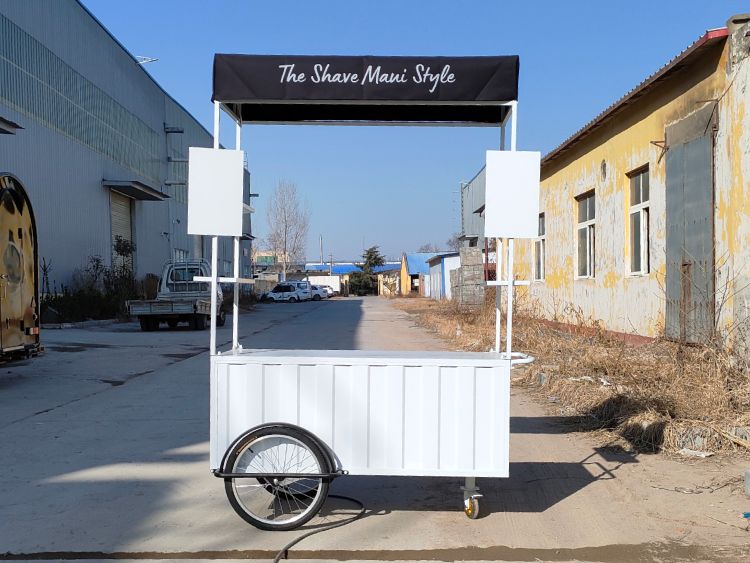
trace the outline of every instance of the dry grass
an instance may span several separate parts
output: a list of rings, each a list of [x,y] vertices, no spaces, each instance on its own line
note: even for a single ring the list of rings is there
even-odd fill
[[[662,340],[634,346],[603,330],[597,323],[588,321],[577,311],[569,310],[564,319],[568,324],[564,330],[534,316],[536,308],[532,304],[519,302],[514,310],[514,350],[532,354],[537,361],[515,374],[514,383],[535,389],[575,418],[583,429],[613,432],[641,451],[678,450],[684,447],[701,450],[750,450],[750,443],[732,429],[750,426],[750,360],[715,347],[688,347]],[[488,291],[485,306],[475,308],[462,308],[451,302],[437,302],[425,299],[394,301],[398,307],[417,316],[422,324],[463,350],[487,352],[494,344],[494,293]]]

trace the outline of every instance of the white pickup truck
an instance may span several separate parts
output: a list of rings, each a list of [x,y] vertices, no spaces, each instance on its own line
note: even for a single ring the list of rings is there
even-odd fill
[[[210,265],[205,259],[181,262],[166,262],[159,282],[157,298],[150,300],[132,300],[127,302],[129,314],[139,319],[141,330],[146,331],[158,330],[160,323],[165,321],[170,328],[175,328],[181,322],[187,322],[193,330],[204,330],[210,321],[211,300],[210,283],[192,281],[195,276],[210,277]],[[217,326],[223,326],[225,322],[225,313],[222,309],[223,294],[217,286]]]

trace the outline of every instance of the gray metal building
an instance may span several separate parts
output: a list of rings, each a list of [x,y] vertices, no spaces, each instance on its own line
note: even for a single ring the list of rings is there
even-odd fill
[[[165,260],[210,257],[210,241],[187,235],[187,154],[189,146],[212,146],[212,135],[152,79],[132,54],[127,51],[80,2],[73,0],[3,0],[0,4],[0,134],[0,161],[0,171],[14,174],[28,191],[37,222],[40,259],[52,263],[51,281],[68,283],[74,270],[86,264],[89,256],[99,255],[109,264],[113,258],[113,242],[116,235],[132,240],[137,247],[134,260],[136,276],[160,272]],[[231,272],[232,244],[220,244],[219,267],[221,274]],[[247,239],[242,242],[241,273],[249,276],[251,251],[248,220]],[[249,204],[249,174],[246,174],[246,200]]]
[[[484,247],[484,217],[485,193],[485,168],[483,167],[470,181],[461,185],[461,236],[462,246],[472,247],[477,246]]]

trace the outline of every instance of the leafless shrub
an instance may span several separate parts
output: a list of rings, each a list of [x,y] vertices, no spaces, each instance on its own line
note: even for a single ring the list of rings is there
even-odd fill
[[[707,429],[703,447],[716,449],[749,448],[750,444],[732,433],[730,429],[750,425],[750,360],[732,349],[718,345],[716,339],[705,346],[687,346],[661,339],[637,345],[627,343],[623,337],[608,332],[594,319],[586,317],[580,308],[569,305],[559,306],[558,324],[539,317],[540,305],[527,295],[521,294],[514,306],[514,349],[532,354],[537,360],[513,379],[518,384],[528,386],[547,396],[555,396],[560,406],[580,417],[581,428],[614,432],[640,450],[648,451],[680,449],[683,445],[686,428],[699,426]],[[495,293],[489,289],[482,307],[462,307],[452,302],[413,300],[406,306],[400,301],[400,307],[419,316],[421,323],[461,349],[475,351],[488,351],[494,345]]]

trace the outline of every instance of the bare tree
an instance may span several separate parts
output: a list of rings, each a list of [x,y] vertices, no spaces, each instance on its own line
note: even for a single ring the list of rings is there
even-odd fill
[[[461,242],[461,233],[457,232],[453,234],[446,242],[447,247],[451,250],[456,251],[460,250]]]
[[[269,232],[266,240],[268,247],[275,255],[285,277],[291,263],[304,260],[306,242],[309,225],[309,209],[299,198],[296,184],[288,181],[279,181],[270,199],[267,209],[267,217]]]
[[[439,252],[439,248],[435,244],[429,243],[425,243],[427,244],[424,244],[418,248],[418,252],[423,253],[435,253]]]

